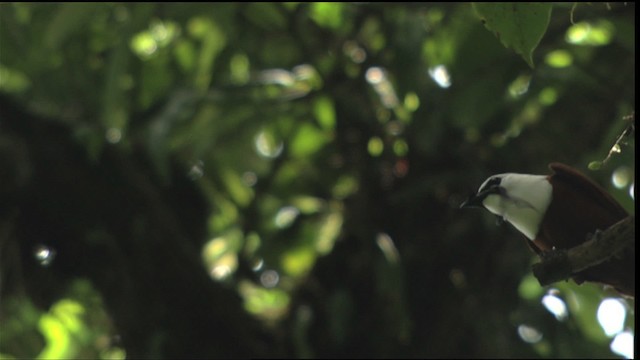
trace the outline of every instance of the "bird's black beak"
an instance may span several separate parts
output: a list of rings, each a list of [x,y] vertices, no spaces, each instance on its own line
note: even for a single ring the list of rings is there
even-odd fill
[[[482,202],[484,198],[485,197],[480,197],[475,194],[471,194],[468,199],[463,202],[460,206],[460,208],[482,207]]]
[[[482,203],[487,196],[493,194],[503,194],[503,188],[497,185],[491,185],[491,186],[481,189],[478,193],[470,195],[469,198],[460,205],[460,208],[477,207],[484,207]]]

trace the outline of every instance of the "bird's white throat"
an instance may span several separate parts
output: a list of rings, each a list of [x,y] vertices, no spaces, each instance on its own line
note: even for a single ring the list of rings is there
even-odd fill
[[[491,176],[481,187],[491,180],[497,177],[501,178],[500,185],[502,189],[501,194],[490,194],[484,199],[483,204],[489,211],[501,217],[506,221],[510,223],[527,237],[531,240],[535,239],[538,233],[540,224],[549,205],[552,199],[552,187],[548,180],[547,176],[537,175],[508,173]]]

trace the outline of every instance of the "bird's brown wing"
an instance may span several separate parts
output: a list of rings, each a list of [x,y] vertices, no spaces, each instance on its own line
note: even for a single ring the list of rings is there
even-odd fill
[[[549,165],[549,167],[554,173],[552,176],[572,186],[576,191],[589,198],[603,208],[608,210],[612,216],[620,220],[624,218],[628,215],[625,209],[607,192],[599,185],[577,170],[565,164],[554,162]]]
[[[599,230],[605,230],[614,224],[628,216],[623,207],[609,194],[601,187],[575,169],[561,163],[552,163],[549,167],[554,173],[549,176],[549,181],[552,185],[554,199],[545,213],[540,231],[535,241],[536,245],[543,244],[552,248],[567,249],[578,245],[586,241],[589,236]],[[635,254],[627,252],[619,259],[611,260],[573,276],[577,283],[584,281],[595,281],[613,286],[624,294],[635,294]]]

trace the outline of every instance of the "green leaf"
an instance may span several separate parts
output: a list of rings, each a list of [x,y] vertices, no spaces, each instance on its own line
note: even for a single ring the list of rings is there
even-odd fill
[[[326,96],[322,96],[317,99],[314,103],[313,108],[313,112],[318,122],[323,129],[328,130],[332,130],[335,128],[336,118],[335,108],[333,102],[330,98]]]
[[[311,4],[310,17],[319,25],[329,29],[338,29],[343,22],[343,18],[342,16],[343,12],[344,4],[340,3],[324,2],[317,2]]]
[[[212,78],[212,73],[215,61],[220,52],[225,48],[227,40],[226,34],[218,24],[212,19],[202,16],[191,19],[188,24],[188,29],[191,35],[202,42],[197,62],[195,74],[195,84],[196,88],[204,92],[210,85]]]
[[[310,124],[303,124],[299,129],[292,141],[290,147],[292,155],[299,158],[303,158],[312,155],[323,147],[329,140],[325,133]]]
[[[534,50],[537,46],[546,31],[549,22],[552,6],[547,3],[473,3],[473,7],[482,20],[486,28],[492,32],[502,43],[505,47],[513,49],[516,53],[520,54],[527,63],[533,68],[534,66],[532,56]]]

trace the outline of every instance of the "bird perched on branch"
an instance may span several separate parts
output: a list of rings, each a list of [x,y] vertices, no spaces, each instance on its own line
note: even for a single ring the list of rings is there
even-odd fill
[[[494,175],[488,178],[480,187],[478,191],[462,204],[460,208],[471,207],[483,207],[512,225],[529,239],[529,245],[537,254],[542,256],[555,249],[569,249],[583,243],[598,230],[604,230],[628,216],[624,208],[597,184],[572,167],[559,163],[553,163],[548,166],[554,172],[550,175],[537,175],[510,173]],[[579,284],[585,281],[596,282],[612,286],[622,294],[635,296],[635,252],[625,252],[617,254],[607,261],[574,275],[573,279]]]

